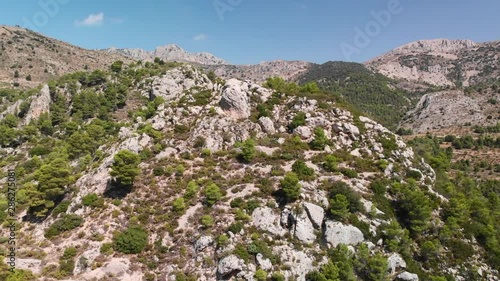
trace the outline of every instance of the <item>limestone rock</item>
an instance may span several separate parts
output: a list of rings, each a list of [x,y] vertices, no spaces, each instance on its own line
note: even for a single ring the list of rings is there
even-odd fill
[[[280,225],[280,217],[274,213],[272,208],[266,207],[259,207],[254,210],[252,214],[252,220],[254,225],[258,228],[269,232],[274,235],[281,236],[285,235],[286,231]]]
[[[24,124],[29,124],[31,120],[33,120],[37,119],[44,113],[48,113],[50,110],[50,102],[51,104],[50,91],[49,87],[46,83],[42,88],[39,94],[34,98],[26,115],[25,119]]]
[[[306,126],[300,126],[294,129],[294,134],[295,134],[299,136],[303,139],[308,139],[312,137],[312,132],[310,128]]]
[[[271,118],[267,117],[261,117],[260,119],[259,117],[259,122],[264,132],[270,134],[274,134],[276,131],[274,124]]]
[[[317,205],[310,203],[305,202],[303,205],[309,217],[315,228],[321,228],[325,214],[325,212],[323,208]]]
[[[234,255],[229,255],[220,260],[217,266],[217,272],[222,276],[226,276],[228,275],[237,273],[243,270],[245,264],[243,260]]]
[[[264,256],[260,253],[259,252],[256,256],[256,259],[259,266],[264,270],[268,270],[272,268],[272,264],[270,260],[263,257]]]
[[[325,224],[326,226],[324,235],[327,242],[333,247],[335,247],[340,244],[352,245],[356,245],[364,241],[364,237],[362,232],[357,228],[351,225],[345,225],[339,222],[327,221]]]
[[[220,102],[221,108],[228,112],[230,116],[238,119],[241,118],[246,118],[250,117],[251,110],[249,97],[246,92],[248,89],[248,84],[244,82],[240,81],[236,79],[231,79],[227,81],[226,80],[226,84],[222,91],[222,98]]]
[[[195,250],[196,252],[200,252],[212,245],[213,245],[214,241],[213,237],[211,236],[201,236],[195,243]]]
[[[411,273],[407,272],[403,272],[397,276],[398,279],[406,281],[418,281],[419,279],[418,275],[416,274]]]
[[[295,224],[294,235],[298,240],[304,243],[310,244],[314,242],[316,239],[316,235],[314,232],[314,227],[307,214],[304,209],[301,213],[295,216],[294,217]]]
[[[392,275],[393,274],[396,273],[397,269],[400,268],[406,268],[406,263],[402,257],[399,254],[395,253],[394,253],[387,259],[388,263],[388,269]]]

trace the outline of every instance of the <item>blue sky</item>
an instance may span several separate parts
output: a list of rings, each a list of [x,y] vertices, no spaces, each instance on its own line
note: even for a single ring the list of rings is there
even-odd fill
[[[278,59],[293,60],[304,60],[321,63],[331,60],[346,60],[362,62],[411,41],[436,38],[471,39],[478,42],[500,40],[500,1],[496,0],[329,0],[145,0],[141,1],[125,0],[1,0],[0,24],[24,26],[52,37],[89,49],[114,47],[123,48],[140,48],[151,50],[160,45],[175,43],[192,52],[206,51],[236,64],[249,64]]]

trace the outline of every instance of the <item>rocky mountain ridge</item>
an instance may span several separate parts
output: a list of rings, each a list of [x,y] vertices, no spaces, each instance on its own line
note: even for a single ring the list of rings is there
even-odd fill
[[[167,66],[159,64],[125,67],[119,72],[102,74],[89,83],[87,76],[68,76],[51,85],[45,85],[29,99],[27,113],[20,115],[18,109],[10,109],[1,116],[2,140],[2,172],[17,170],[20,203],[16,217],[19,222],[17,269],[30,270],[18,273],[22,280],[267,280],[325,280],[320,276],[351,276],[347,280],[375,280],[373,276],[394,280],[426,280],[448,277],[464,281],[470,275],[498,281],[498,272],[485,263],[484,248],[476,240],[458,236],[460,232],[447,230],[444,221],[454,209],[447,209],[449,199],[436,191],[436,171],[399,138],[374,120],[352,113],[327,95],[299,96],[278,91],[247,81],[209,77],[201,71],[189,65]],[[117,168],[138,158],[137,171],[130,187],[118,184]],[[114,121],[113,114],[124,106],[130,111],[127,118]],[[447,233],[439,243],[425,238],[440,232]],[[125,106],[117,98],[119,93],[126,93]],[[6,228],[1,228],[0,237],[7,237]],[[472,248],[472,253],[461,253],[462,248]],[[126,169],[124,177],[135,174]],[[143,100],[141,107],[132,105]]]
[[[229,64],[222,59],[218,58],[212,54],[204,52],[198,53],[191,53],[187,52],[179,46],[175,44],[171,44],[169,45],[161,46],[157,47],[154,51],[148,51],[141,49],[124,49],[112,48],[101,50],[107,53],[112,54],[117,54],[125,56],[135,60],[148,61],[152,61],[156,58],[159,58],[165,61],[173,61],[194,63],[198,64],[207,65],[218,65]]]

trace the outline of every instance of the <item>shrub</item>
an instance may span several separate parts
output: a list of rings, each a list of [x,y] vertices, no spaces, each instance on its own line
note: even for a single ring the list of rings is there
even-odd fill
[[[314,171],[313,169],[308,167],[305,162],[301,160],[297,160],[292,166],[292,171],[297,175],[300,180],[312,180],[314,177]]]
[[[346,176],[350,178],[356,178],[358,177],[358,173],[354,170],[346,168],[342,168],[344,169],[341,169],[341,173]]]
[[[240,232],[243,228],[243,226],[244,226],[242,222],[236,222],[232,224],[228,227],[228,231],[230,231],[235,234]]]
[[[182,213],[184,212],[186,208],[186,204],[185,203],[184,198],[180,197],[181,198],[177,198],[173,203],[173,208],[174,212],[178,213]]]
[[[253,139],[248,139],[242,143],[241,148],[241,152],[238,156],[242,161],[246,163],[250,163],[256,155],[255,142]]]
[[[256,280],[261,281],[265,281],[267,278],[267,272],[263,271],[265,270],[259,269],[255,272],[255,276]]]
[[[311,142],[310,145],[312,149],[317,150],[324,150],[329,141],[325,134],[324,130],[320,127],[316,127],[314,131],[314,138]]]
[[[126,230],[114,237],[113,242],[113,248],[117,251],[127,254],[136,254],[142,252],[147,245],[148,241],[148,234],[146,230],[141,227],[137,226],[133,226],[126,229]]]
[[[205,203],[209,206],[213,206],[216,202],[222,198],[222,194],[219,187],[215,184],[212,183],[207,187],[204,189]]]
[[[74,229],[78,227],[83,223],[83,219],[79,216],[71,214],[67,214],[69,215],[64,215],[64,217],[63,218],[56,221],[47,229],[45,233],[45,237],[49,239],[58,235],[63,232],[68,231]]]
[[[99,197],[97,194],[91,193],[93,194],[89,194],[83,197],[82,202],[83,205],[85,206],[96,207],[100,207],[104,206],[104,199]]]
[[[212,217],[213,216],[207,215],[205,215],[201,217],[200,221],[203,227],[207,228],[212,226],[214,225],[214,221]]]
[[[295,173],[291,172],[286,174],[284,178],[280,181],[280,186],[282,189],[284,193],[287,200],[288,201],[293,201],[299,198],[300,194],[301,185],[299,183],[299,179],[298,177]]]
[[[70,201],[63,201],[57,205],[53,210],[52,213],[53,215],[57,215],[61,213],[65,213],[66,212],[68,208],[71,203]]]
[[[306,114],[303,112],[298,112],[294,117],[288,127],[290,131],[292,131],[296,128],[300,126],[302,126],[306,124]]]
[[[323,166],[326,171],[332,172],[336,172],[339,160],[338,158],[332,155],[328,155],[325,157],[325,161],[323,165]]]
[[[100,253],[102,254],[109,255],[113,253],[113,244],[111,243],[103,243],[100,249]]]
[[[360,195],[359,195],[354,191],[345,183],[340,181],[335,181],[337,182],[329,183],[325,183],[325,187],[329,192],[329,196],[330,200],[335,198],[337,194],[342,194],[349,202],[349,211],[353,213],[359,211],[363,210],[363,206],[360,200]]]

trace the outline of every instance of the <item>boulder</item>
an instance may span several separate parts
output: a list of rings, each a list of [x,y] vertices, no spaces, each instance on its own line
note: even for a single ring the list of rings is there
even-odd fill
[[[316,239],[316,235],[314,232],[314,227],[307,214],[304,210],[302,212],[294,217],[295,224],[294,235],[298,240],[304,243],[310,244],[313,243]]]
[[[270,260],[263,257],[264,256],[260,253],[259,253],[256,255],[256,259],[259,266],[264,270],[270,270],[272,268],[272,264]]]
[[[310,128],[306,126],[300,126],[294,129],[294,134],[295,134],[299,136],[303,139],[308,139],[312,137],[312,132]]]
[[[402,257],[398,254],[396,253],[394,253],[387,259],[388,263],[388,270],[389,270],[391,274],[395,274],[398,268],[406,268],[406,263]]]
[[[286,234],[286,230],[280,226],[280,217],[274,213],[272,209],[268,207],[259,207],[254,210],[252,214],[252,220],[254,225],[259,229],[267,231],[272,234],[278,236],[282,236]]]
[[[333,247],[337,247],[337,245],[342,244],[351,245],[355,245],[359,244],[364,241],[364,237],[362,232],[357,228],[351,225],[345,225],[339,222],[327,221],[325,224],[325,233],[324,233],[326,241]]]
[[[405,271],[397,276],[397,277],[399,280],[412,281],[418,281],[419,279],[418,275],[416,274],[410,273]]]
[[[317,205],[310,203],[305,202],[303,205],[309,217],[315,228],[321,228],[323,221],[325,213],[324,209],[321,207]]]
[[[221,108],[228,112],[230,116],[237,118],[246,118],[250,117],[251,111],[250,101],[246,91],[248,91],[248,84],[244,82],[240,81],[236,79],[230,79],[226,81],[226,85],[222,90],[222,98],[220,102]]]
[[[260,119],[259,117],[259,122],[262,128],[262,129],[265,133],[272,134],[276,133],[276,129],[275,129],[273,121],[268,117],[261,117]]]
[[[217,266],[217,270],[218,274],[223,277],[229,275],[235,274],[243,270],[245,264],[243,260],[234,255],[229,255],[220,260]]]
[[[213,245],[214,241],[213,237],[211,236],[201,236],[195,243],[195,250],[196,252],[200,252],[212,245]]]

